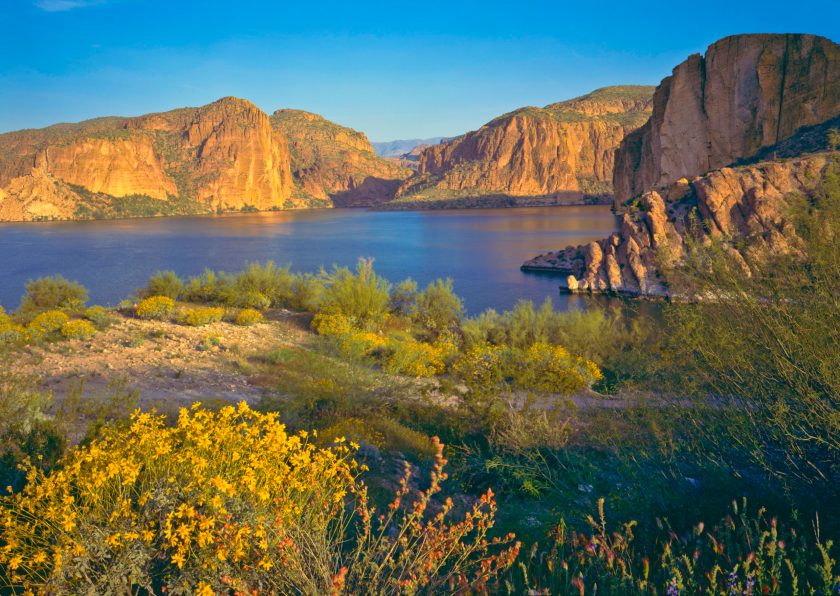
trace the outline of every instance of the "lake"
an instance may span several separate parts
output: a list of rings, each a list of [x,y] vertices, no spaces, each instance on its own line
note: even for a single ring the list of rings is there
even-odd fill
[[[607,205],[402,212],[384,212],[355,209],[312,210],[196,217],[14,224],[0,224],[0,303],[8,309],[17,308],[27,280],[59,273],[88,287],[92,303],[114,305],[143,284],[157,270],[171,269],[183,276],[198,274],[205,268],[237,272],[250,262],[272,260],[298,271],[312,271],[335,264],[353,266],[359,257],[374,257],[376,272],[394,282],[410,276],[422,285],[438,277],[451,277],[470,314],[489,308],[510,309],[520,298],[540,302],[551,296],[559,310],[585,305],[586,298],[559,294],[557,275],[520,272],[520,263],[540,253],[605,237],[616,229],[617,220]]]

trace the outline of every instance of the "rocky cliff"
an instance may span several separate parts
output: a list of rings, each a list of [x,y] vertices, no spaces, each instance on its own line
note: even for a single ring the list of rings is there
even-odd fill
[[[21,131],[0,136],[0,220],[69,219],[226,211],[246,209],[264,210],[298,206],[294,199],[289,150],[285,138],[273,131],[267,115],[249,102],[235,98],[225,98],[199,108],[188,108],[133,118],[105,118],[69,125],[63,124],[39,130]]]
[[[469,196],[500,195],[515,197],[554,197],[565,202],[581,202],[585,195],[604,197],[610,195],[615,150],[626,135],[643,124],[651,112],[652,87],[626,86],[600,89],[586,96],[540,108],[528,107],[501,116],[475,131],[453,140],[426,148],[419,157],[417,174],[405,182],[397,193],[398,201],[413,201],[445,199]]]
[[[276,111],[271,117],[271,125],[288,139],[291,154],[293,175],[300,195],[303,199],[338,206],[368,206],[380,204],[391,199],[403,180],[410,174],[409,170],[376,154],[365,134],[333,123],[318,115],[299,110],[284,109]]]
[[[704,56],[694,54],[674,69],[672,74],[661,82],[654,95],[652,116],[645,125],[625,138],[616,155],[614,183],[616,205],[619,209],[624,202],[650,189],[669,185],[684,177],[693,177],[753,155],[763,148],[781,142],[802,127],[818,124],[840,114],[840,46],[830,40],[812,35],[787,34],[783,35],[738,35],[722,39],[709,47]]]
[[[785,160],[764,162],[736,168],[723,168],[689,180],[683,179],[670,186],[646,192],[626,207],[621,219],[619,231],[603,240],[539,256],[525,263],[522,269],[554,271],[567,275],[563,288],[573,292],[618,293],[648,296],[670,296],[668,278],[662,273],[663,265],[678,266],[685,253],[687,238],[691,237],[701,242],[714,238],[740,240],[729,247],[731,254],[740,262],[746,273],[750,271],[748,263],[760,263],[762,255],[783,253],[797,243],[796,232],[787,217],[788,197],[794,192],[809,195],[828,166],[840,164],[840,151],[811,154]]]

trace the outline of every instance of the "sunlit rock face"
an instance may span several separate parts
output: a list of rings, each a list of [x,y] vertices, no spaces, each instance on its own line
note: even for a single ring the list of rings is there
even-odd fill
[[[619,209],[628,200],[650,189],[672,184],[681,178],[696,176],[753,155],[762,148],[776,144],[793,135],[802,127],[815,125],[837,116],[840,111],[840,46],[828,39],[812,35],[783,34],[779,35],[740,35],[724,38],[709,47],[704,56],[694,54],[674,69],[672,74],[661,82],[654,95],[652,116],[646,124],[623,140],[616,156],[614,178],[615,204]]]
[[[402,185],[397,194],[402,199],[435,199],[469,195],[544,196],[563,193],[578,193],[582,199],[584,195],[610,196],[615,149],[627,134],[643,124],[651,113],[652,86],[606,87],[582,97],[540,108],[524,108],[499,117],[477,130],[447,142],[425,148],[419,155],[416,174]]]

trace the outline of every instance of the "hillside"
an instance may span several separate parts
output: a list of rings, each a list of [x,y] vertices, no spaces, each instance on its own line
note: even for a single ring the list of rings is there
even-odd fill
[[[580,203],[593,198],[602,199],[610,195],[615,150],[626,135],[643,124],[651,113],[653,88],[644,86],[605,87],[584,96],[538,108],[526,107],[498,117],[477,130],[456,139],[427,148],[419,156],[418,173],[403,184],[397,194],[397,201],[417,203],[487,196],[524,197],[570,203]]]
[[[270,118],[273,129],[283,134],[289,143],[292,171],[298,190],[297,196],[306,201],[346,207],[375,205],[390,200],[403,179],[409,176],[409,171],[397,164],[377,156],[365,134],[334,123],[316,114],[299,110],[283,109],[274,112]]]

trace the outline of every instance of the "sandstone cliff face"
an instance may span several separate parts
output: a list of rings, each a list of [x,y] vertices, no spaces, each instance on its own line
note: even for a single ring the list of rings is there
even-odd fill
[[[201,108],[188,108],[134,118],[107,118],[31,131],[21,131],[0,136],[0,220],[68,219],[156,214],[194,213],[254,209],[262,210],[304,206],[305,202],[294,199],[289,149],[283,135],[273,131],[268,116],[251,103],[237,98],[225,98]]]
[[[654,95],[652,116],[647,123],[624,139],[616,155],[614,182],[616,208],[620,208],[624,202],[650,189],[669,185],[684,177],[693,177],[753,155],[762,148],[781,142],[802,127],[818,124],[840,114],[840,46],[830,40],[812,35],[741,35],[725,38],[711,45],[704,56],[694,55],[675,68],[672,75],[661,82]]]
[[[397,192],[400,200],[424,200],[473,195],[546,196],[556,195],[579,201],[586,195],[610,195],[615,149],[627,134],[642,124],[650,114],[652,87],[614,87],[598,90],[587,96],[539,108],[525,108],[497,118],[480,129],[453,140],[426,148],[420,153],[417,171]]]
[[[292,170],[299,196],[308,199],[316,199],[328,204],[341,207],[377,205],[390,200],[402,182],[411,172],[405,168],[376,154],[365,134],[333,123],[318,115],[299,110],[286,109],[275,111],[271,118],[272,126],[288,139],[292,162]]]
[[[667,187],[648,191],[627,206],[621,218],[620,230],[603,240],[539,256],[525,263],[523,269],[557,271],[568,275],[565,286],[571,292],[610,292],[652,296],[667,296],[671,291],[660,270],[663,261],[677,267],[685,254],[687,236],[692,232],[690,214],[694,214],[701,230],[698,240],[738,238],[741,242],[731,245],[730,251],[739,260],[746,274],[750,273],[748,263],[760,262],[763,255],[784,253],[797,243],[796,231],[786,218],[787,198],[793,192],[808,194],[819,181],[824,170],[831,164],[840,164],[840,152],[830,151],[800,157],[733,168],[722,168],[690,180],[682,179]]]

